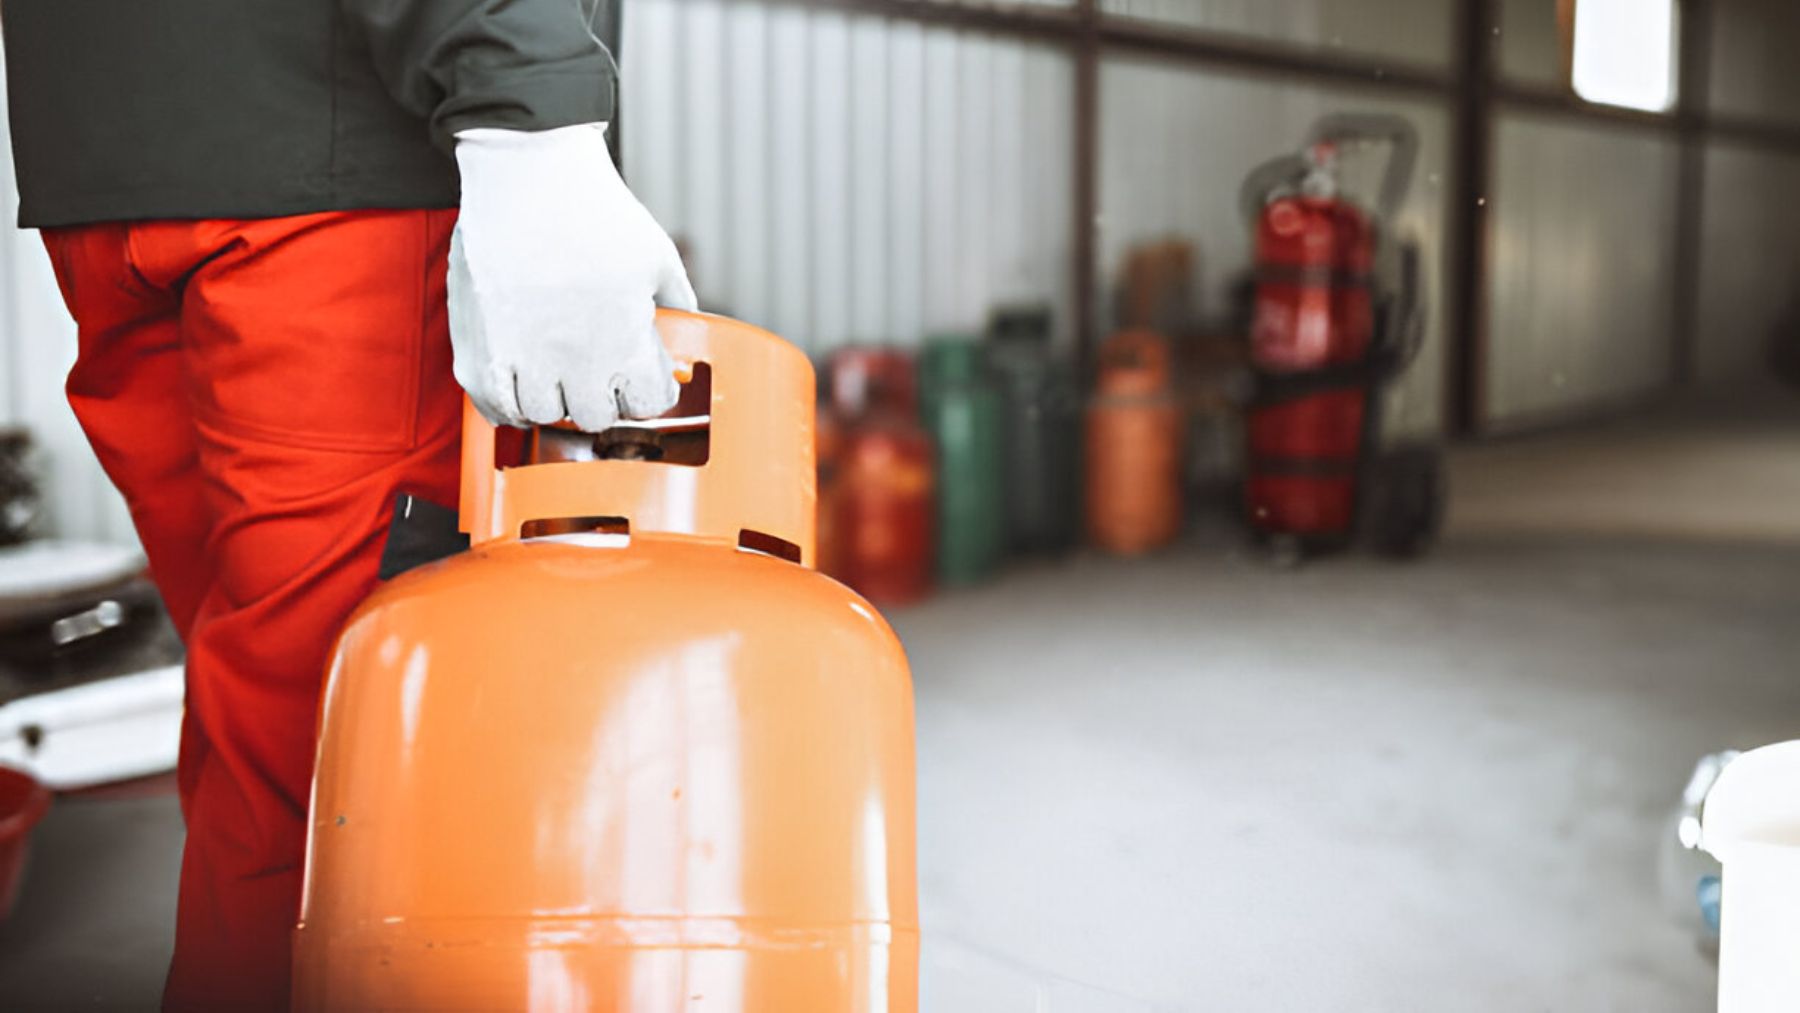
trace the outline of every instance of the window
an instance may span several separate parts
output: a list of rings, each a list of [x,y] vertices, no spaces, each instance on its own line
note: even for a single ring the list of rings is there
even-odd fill
[[[1675,98],[1676,34],[1676,0],[1579,0],[1575,7],[1571,81],[1576,94],[1591,102],[1656,112],[1670,110]]]

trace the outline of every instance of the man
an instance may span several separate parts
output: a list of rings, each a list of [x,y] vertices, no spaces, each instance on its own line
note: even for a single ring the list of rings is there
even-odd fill
[[[334,632],[372,586],[392,500],[402,490],[452,504],[456,491],[461,385],[492,420],[516,425],[570,419],[590,430],[668,409],[677,395],[669,361],[652,329],[653,299],[691,310],[695,301],[674,246],[613,170],[604,141],[617,87],[614,62],[595,34],[595,0],[0,0],[23,226],[40,227],[81,338],[67,394],[103,465],[124,494],[169,609],[189,648],[188,701],[179,783],[188,828],[168,1008],[285,1008],[321,675]]]

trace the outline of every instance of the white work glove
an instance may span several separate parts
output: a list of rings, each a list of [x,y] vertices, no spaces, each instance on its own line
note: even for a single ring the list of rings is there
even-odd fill
[[[679,392],[672,363],[653,326],[655,304],[693,311],[697,301],[673,242],[623,183],[607,152],[604,122],[532,132],[484,128],[459,131],[454,149],[461,174],[462,200],[449,254],[448,305],[455,377],[484,416],[498,425],[550,424],[568,418],[585,431],[600,432],[622,417],[648,418],[673,407]]]

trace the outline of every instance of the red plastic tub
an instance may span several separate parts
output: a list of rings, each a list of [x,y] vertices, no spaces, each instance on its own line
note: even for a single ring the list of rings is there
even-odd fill
[[[52,793],[26,772],[0,766],[0,919],[4,919],[10,911],[22,881],[31,831],[48,810]]]

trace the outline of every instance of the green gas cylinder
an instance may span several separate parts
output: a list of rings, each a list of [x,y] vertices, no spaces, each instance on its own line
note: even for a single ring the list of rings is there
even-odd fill
[[[989,373],[983,346],[974,338],[957,335],[929,338],[920,357],[920,404],[922,420],[935,445],[938,466],[937,495],[938,546],[937,567],[940,579],[951,584],[975,582],[992,571],[1004,554],[1006,497],[1004,462],[1004,404],[1002,393]]]
[[[1080,535],[1081,398],[1072,368],[1053,354],[1051,346],[1052,317],[1049,307],[1041,305],[1003,306],[995,310],[988,328],[989,359],[1004,396],[1005,461],[1009,542],[1016,552],[1060,553],[1073,547]]]

